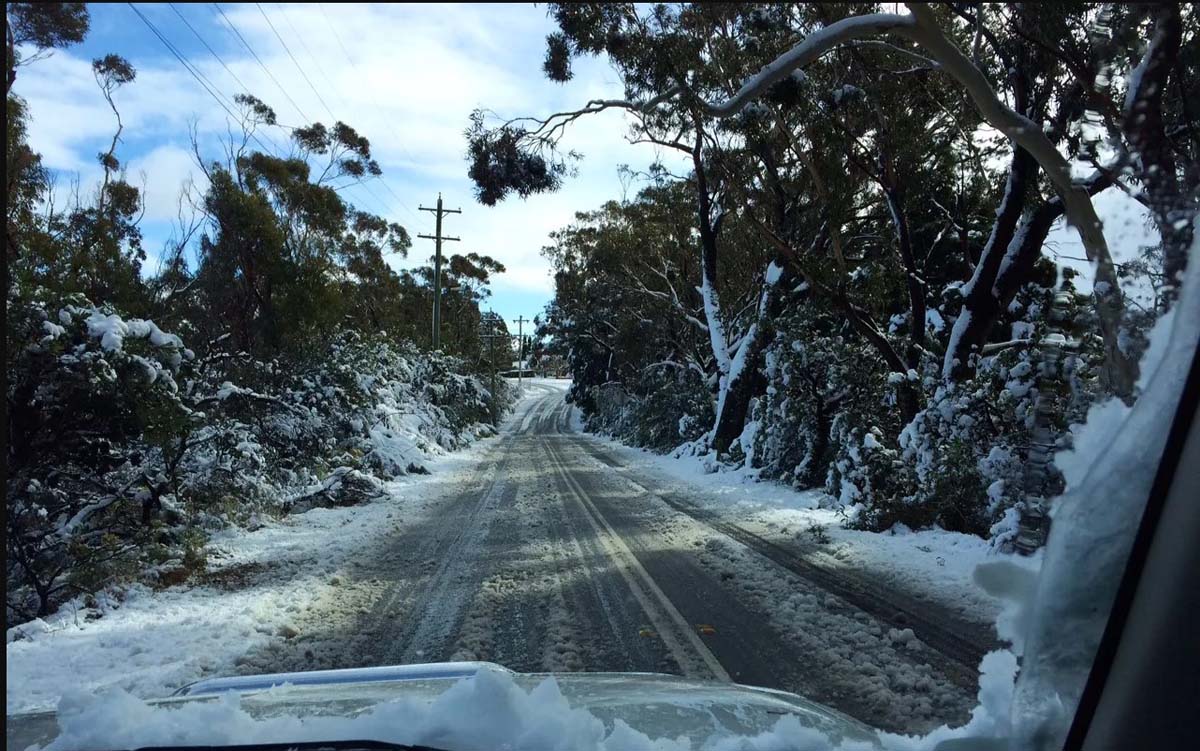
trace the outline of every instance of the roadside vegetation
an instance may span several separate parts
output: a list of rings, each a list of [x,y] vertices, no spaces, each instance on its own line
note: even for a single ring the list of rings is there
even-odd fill
[[[158,585],[181,582],[205,568],[204,542],[214,529],[321,505],[359,503],[381,492],[382,481],[422,469],[423,458],[489,432],[512,396],[491,391],[489,354],[480,345],[481,320],[489,279],[505,268],[485,255],[453,256],[447,264],[445,306],[455,314],[441,351],[430,352],[432,268],[395,273],[385,259],[411,249],[407,229],[349,204],[340,191],[344,185],[381,174],[368,141],[344,122],[293,128],[291,142],[277,152],[265,147],[263,128],[276,123],[274,110],[250,94],[236,96],[239,118],[218,150],[193,141],[196,161],[207,177],[206,190],[181,185],[179,230],[165,248],[147,248],[140,227],[144,198],[126,174],[121,158],[122,119],[113,92],[139,83],[133,65],[114,54],[93,61],[94,78],[113,111],[113,145],[98,157],[103,177],[97,185],[65,187],[28,146],[29,117],[12,87],[26,64],[84,39],[90,19],[84,3],[11,3],[7,6],[6,151],[6,620],[11,625],[49,614],[65,601],[135,579]]]
[[[626,93],[556,114],[479,112],[471,123],[472,175],[483,203],[555,190],[581,156],[558,149],[561,137],[581,118],[629,116],[629,139],[661,155],[635,195],[579,214],[544,251],[556,271],[556,294],[540,329],[571,367],[574,399],[592,429],[656,451],[695,456],[712,471],[739,470],[801,488],[823,488],[851,526],[871,530],[940,527],[1011,545],[1025,522],[1036,533],[1041,517],[1028,512],[1063,487],[1051,455],[1067,446],[1091,404],[1114,395],[1128,403],[1138,399],[1138,363],[1149,327],[1171,307],[1188,252],[1198,200],[1197,19],[1193,7],[1106,4],[912,5],[907,12],[871,13],[868,6],[801,4],[634,5],[550,4],[558,30],[548,38],[544,74],[569,86],[573,59],[605,55]],[[1142,247],[1109,246],[1107,229],[1145,225],[1153,239]],[[1096,218],[1099,198],[1125,208]]]

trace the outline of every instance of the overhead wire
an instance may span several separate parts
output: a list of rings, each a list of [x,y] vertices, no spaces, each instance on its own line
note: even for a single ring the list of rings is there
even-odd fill
[[[226,15],[218,3],[211,3],[229,28],[241,43],[254,58],[258,64],[279,89],[300,115],[304,122],[312,122],[312,119],[307,116],[288,92],[286,88],[278,81],[258,55],[254,49],[245,39],[237,28]]]
[[[292,52],[285,41],[267,15],[261,4],[256,2],[255,5],[273,33],[303,78],[332,119],[336,121],[337,119],[332,110],[316,88]]]
[[[316,3],[321,11],[345,58],[359,76],[364,76],[350,54],[336,27],[325,10],[324,3]],[[367,91],[379,117],[387,126],[397,140],[397,144],[410,161],[416,161],[403,144],[403,140],[391,124],[391,120],[385,116],[373,90],[368,87]]]
[[[385,123],[396,141],[397,145],[411,163],[416,161],[405,147],[403,139],[391,124],[391,120],[383,113],[382,108],[375,97],[373,89],[367,86],[367,91],[373,106],[380,120]],[[358,75],[362,78],[362,73],[350,54],[345,44],[328,14],[325,10],[323,3],[316,3],[326,21],[328,27],[333,34],[345,58]],[[385,181],[382,181],[385,187],[401,205],[416,221],[420,222],[420,218],[406,205],[400,199]]]
[[[223,97],[219,87],[200,71],[181,50],[168,39],[156,25],[152,22],[132,3],[127,3],[139,18],[179,62],[189,74],[193,76],[205,91],[227,114],[232,120],[239,120],[238,115],[230,108],[231,102],[227,103],[227,99]],[[249,137],[256,142],[263,151],[278,156],[283,150],[265,133],[263,135],[270,144],[264,142],[256,132],[249,132]],[[387,205],[372,193],[380,208],[387,212]]]
[[[258,64],[305,122],[312,122],[287,89],[275,76],[263,61],[254,48],[225,13],[219,4],[215,2],[211,4],[223,20],[226,26],[236,37],[241,44],[252,56]],[[361,183],[362,189],[371,196],[377,207],[381,209],[383,214],[387,214],[389,210],[386,202],[373,191],[367,183]],[[279,35],[261,7],[257,6],[278,39]],[[280,37],[281,42],[294,63],[296,60]],[[353,187],[359,183],[354,183],[343,186],[339,190]],[[296,63],[298,69],[304,77],[309,80],[301,67]],[[314,89],[322,103],[328,111],[328,107],[318,93]],[[333,117],[332,111],[328,113]]]
[[[282,16],[284,21],[292,31],[293,38],[302,46],[313,66],[315,66],[318,72],[338,98],[344,109],[348,109],[345,99],[341,95],[340,91],[326,72],[321,64],[318,56],[314,55],[307,45],[303,37],[292,23],[287,13],[283,11]],[[380,182],[384,188],[401,207],[415,220],[419,221],[419,217],[415,213],[391,187],[387,181],[381,177]],[[398,135],[393,131],[393,135],[395,135],[397,140],[397,145],[407,154],[402,142]],[[346,50],[339,37],[338,41],[345,55]],[[357,68],[346,54],[347,59],[358,73]],[[322,13],[328,23],[328,16],[321,7]],[[381,118],[386,123],[391,124],[385,118]],[[372,95],[372,100],[374,104],[373,93]],[[368,88],[369,93],[372,91]]]
[[[229,107],[218,92],[215,85],[194,66],[181,51],[177,49],[145,15],[132,3],[132,2],[126,3],[167,49],[197,81],[201,86],[231,118],[236,120],[237,116]],[[272,151],[255,133],[249,134],[265,151]]]
[[[187,19],[174,3],[167,3],[184,24],[217,61],[241,87],[244,93],[249,94],[251,90],[237,75],[199,32]],[[276,153],[282,153],[283,149],[268,135],[264,133],[264,137],[271,145]]]
[[[309,61],[316,69],[330,89],[337,98],[343,111],[349,109],[340,89],[326,73],[318,58],[307,45],[304,38],[290,19],[290,14],[286,12],[281,3],[276,3],[279,8],[281,17],[291,31],[292,36],[301,46]]]
[[[255,5],[273,33],[296,68],[332,120],[337,123],[338,119],[305,70],[293,53],[285,40],[267,14],[261,4],[256,2]],[[362,189],[371,195],[379,205],[383,207],[384,213],[388,213],[386,203],[371,188],[369,182],[359,181],[346,186],[361,185]],[[293,38],[297,40],[307,49],[303,41],[293,27]],[[381,180],[385,188],[392,192],[385,182]],[[291,25],[284,13],[284,21]],[[393,193],[393,197],[399,202],[399,198]],[[315,61],[315,57],[309,52],[310,57]]]

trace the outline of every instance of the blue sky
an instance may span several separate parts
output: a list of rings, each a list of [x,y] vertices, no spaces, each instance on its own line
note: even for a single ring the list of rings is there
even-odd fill
[[[396,267],[424,262],[433,252],[432,242],[414,236],[433,231],[433,215],[416,209],[433,205],[440,190],[448,206],[464,210],[446,219],[444,231],[463,240],[446,246],[446,252],[481,252],[499,258],[509,270],[494,282],[490,306],[507,318],[539,314],[553,292],[549,268],[539,254],[549,232],[570,222],[575,212],[593,208],[625,191],[616,169],[621,163],[642,169],[657,157],[654,147],[626,143],[623,115],[613,112],[580,121],[562,144],[586,154],[578,175],[556,194],[508,201],[493,209],[475,203],[466,174],[464,129],[469,111],[480,105],[505,116],[539,114],[578,106],[596,96],[620,96],[621,88],[603,60],[584,61],[566,86],[549,82],[541,74],[545,35],[554,29],[543,8],[530,5],[387,5],[226,3],[218,6],[264,64],[258,63],[211,4],[137,4],[148,20],[228,99],[245,88],[274,107],[282,124],[342,119],[367,136],[384,171],[383,181],[347,189],[350,202],[404,224],[415,238],[408,260],[393,258]],[[100,175],[95,156],[106,149],[116,124],[91,75],[90,60],[108,53],[123,55],[138,69],[138,79],[117,93],[116,100],[126,126],[117,153],[134,185],[145,185],[146,213],[143,226],[152,263],[178,223],[180,194],[190,178],[194,197],[204,188],[190,148],[189,127],[194,126],[205,158],[217,158],[229,117],[127,4],[90,4],[91,31],[84,42],[20,69],[14,89],[31,104],[30,143],[58,175],[60,196],[76,181],[85,193]],[[272,142],[286,146],[286,130],[270,132]],[[276,30],[299,62],[299,70],[276,36]]]
[[[490,306],[509,320],[539,314],[552,293],[550,271],[540,252],[550,232],[570,222],[576,211],[591,209],[632,189],[618,178],[618,164],[643,169],[654,159],[679,160],[677,153],[661,154],[654,146],[627,144],[624,115],[612,111],[578,121],[562,143],[585,154],[579,173],[557,193],[485,207],[474,202],[466,171],[464,130],[471,110],[482,105],[504,116],[540,114],[575,108],[592,98],[621,96],[621,88],[604,60],[584,60],[575,66],[575,78],[565,86],[547,81],[541,73],[545,35],[555,29],[542,8],[522,5],[190,4],[138,4],[138,9],[228,99],[245,88],[274,107],[283,125],[343,119],[368,137],[385,174],[382,181],[347,189],[350,202],[404,224],[415,239],[409,259],[391,258],[397,267],[422,263],[433,253],[431,242],[414,237],[433,231],[433,216],[417,207],[433,205],[440,191],[448,205],[464,212],[447,218],[444,231],[463,240],[446,246],[447,252],[479,252],[498,258],[509,270],[495,280]],[[90,59],[112,52],[128,58],[138,70],[138,80],[116,93],[126,127],[118,151],[131,182],[145,187],[147,251],[158,253],[178,222],[180,193],[190,178],[194,197],[204,188],[190,148],[189,128],[194,127],[205,159],[217,158],[229,117],[127,4],[91,4],[91,31],[85,42],[21,69],[14,89],[31,104],[30,142],[60,177],[60,197],[75,179],[85,192],[100,176],[95,154],[106,150],[116,124],[91,75]],[[1144,210],[1113,188],[1096,199],[1116,259],[1131,258],[1150,238]],[[1060,225],[1052,234],[1046,252],[1091,277],[1075,232]],[[218,12],[218,6],[262,61],[256,61]],[[269,133],[274,144],[287,145],[286,130]],[[277,31],[299,62],[299,69],[281,44]]]

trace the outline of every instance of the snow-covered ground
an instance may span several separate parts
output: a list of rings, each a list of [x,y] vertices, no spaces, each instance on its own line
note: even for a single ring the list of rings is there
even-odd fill
[[[1142,395],[1132,408],[1115,401],[1095,405],[1069,464],[1068,491],[1054,506],[1054,522],[1040,570],[1008,560],[991,561],[980,581],[1003,579],[1010,603],[1000,622],[1013,647],[988,654],[982,661],[978,705],[965,728],[940,728],[923,737],[881,736],[886,749],[926,749],[950,737],[1013,738],[1014,747],[1033,747],[1036,739],[1062,738],[1078,702],[1129,548],[1169,426],[1200,330],[1200,264],[1192,264],[1176,308],[1157,325],[1143,363]],[[429,480],[472,467],[480,446],[430,463],[435,474],[392,484],[387,499],[362,507],[312,512],[251,532],[216,541],[228,554],[218,572],[234,577],[239,566],[282,566],[293,570],[279,585],[258,585],[222,594],[215,585],[153,593],[137,590],[96,621],[86,612],[62,612],[40,631],[8,644],[8,710],[51,704],[68,689],[124,688],[141,695],[161,693],[210,672],[224,672],[257,641],[287,637],[292,617],[328,589],[338,587],[339,566],[352,565],[355,549],[437,503]],[[551,680],[527,692],[502,675],[485,672],[457,684],[433,702],[391,702],[349,718],[250,717],[234,698],[169,710],[149,705],[124,690],[98,696],[75,692],[58,704],[63,734],[52,747],[129,746],[151,743],[205,743],[372,737],[409,742],[449,742],[462,749],[493,747],[681,750],[692,747],[677,739],[653,739],[619,722],[611,728],[586,711],[569,705]],[[834,543],[849,547],[845,560],[925,581],[928,591],[963,601],[975,597],[968,572],[988,556],[986,549],[940,532],[869,536],[841,531],[815,507],[815,499],[733,476],[697,475],[695,465],[628,453],[696,491],[694,502],[782,529],[817,524]],[[830,749],[833,743],[790,717],[782,717],[772,731],[754,738],[713,738],[706,749]],[[907,648],[904,634],[888,635]]]
[[[411,474],[385,484],[386,496],[373,502],[351,507],[317,509],[268,521],[254,531],[234,527],[213,537],[209,546],[209,566],[200,583],[155,591],[139,585],[102,598],[99,608],[86,608],[79,602],[71,603],[53,616],[9,630],[6,652],[7,713],[55,706],[65,689],[96,690],[119,687],[141,697],[165,696],[186,683],[210,676],[235,673],[243,656],[277,641],[297,637],[298,621],[330,599],[340,598],[351,577],[344,574],[360,565],[358,558],[376,542],[435,507],[440,489],[471,473],[495,439],[486,439],[458,452],[433,454],[437,446],[429,447],[423,462],[430,475]]]
[[[820,507],[825,494],[819,490],[799,491],[778,483],[758,480],[747,471],[706,472],[702,458],[687,456],[675,457],[627,447],[613,439],[599,439],[633,471],[662,478],[662,488],[686,497],[693,503],[718,512],[721,516],[760,536],[796,546],[813,563],[827,567],[853,569],[917,598],[939,603],[971,621],[992,624],[1001,609],[1001,603],[971,581],[975,566],[986,561],[1007,560],[1019,566],[1036,566],[1036,561],[999,553],[977,536],[939,530],[912,531],[901,527],[882,534],[845,528],[839,511]]]

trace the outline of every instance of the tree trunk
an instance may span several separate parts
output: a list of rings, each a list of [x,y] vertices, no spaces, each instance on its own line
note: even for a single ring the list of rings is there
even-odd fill
[[[919,365],[926,338],[926,296],[925,283],[919,272],[912,246],[911,233],[906,213],[903,188],[895,172],[890,155],[885,152],[880,155],[882,170],[880,182],[886,199],[896,235],[899,255],[905,274],[910,310],[910,341],[905,354],[906,363],[910,369],[916,369]]]
[[[719,220],[714,221],[708,183],[702,156],[702,135],[698,132],[695,147],[692,153],[696,181],[698,222],[701,245],[701,283],[700,290],[712,354],[718,369],[719,379],[727,376],[730,365],[730,353],[721,315],[717,276]]]
[[[755,318],[740,345],[738,353],[732,360],[730,371],[721,386],[713,431],[712,446],[718,453],[726,451],[744,430],[751,402],[765,392],[767,384],[763,371],[763,357],[766,349],[773,341],[775,330],[772,323],[781,311],[786,297],[794,281],[794,275],[782,259],[777,259],[768,267],[764,290],[761,295]]]
[[[1133,148],[1138,177],[1146,192],[1161,239],[1163,252],[1163,271],[1165,279],[1164,302],[1169,308],[1177,293],[1177,285],[1185,268],[1193,233],[1192,221],[1196,212],[1195,198],[1182,195],[1176,173],[1177,166],[1165,129],[1162,113],[1163,94],[1167,86],[1169,73],[1178,53],[1181,42],[1182,22],[1178,5],[1164,4],[1157,8],[1154,29],[1148,49],[1132,77],[1134,82],[1127,94],[1123,127],[1127,138]]]
[[[1036,179],[1037,163],[1025,149],[1015,145],[1004,194],[992,230],[971,278],[962,289],[964,297],[961,311],[953,326],[943,363],[943,378],[953,382],[961,382],[970,378],[974,372],[971,355],[979,352],[1002,308],[994,291],[995,283],[1005,265],[1010,246],[1022,242],[1016,233],[1024,210],[1028,188]]]
[[[743,367],[725,379],[719,398],[711,446],[718,454],[728,451],[730,446],[743,432],[749,413],[750,404],[755,396],[763,391],[765,381],[761,372],[762,355],[765,345],[763,341],[766,337],[758,333],[757,329],[747,335],[755,338],[750,344]]]

